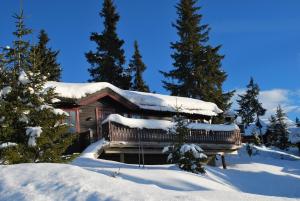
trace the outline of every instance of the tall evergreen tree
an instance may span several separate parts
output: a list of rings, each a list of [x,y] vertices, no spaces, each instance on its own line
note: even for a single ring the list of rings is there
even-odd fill
[[[300,127],[300,121],[298,117],[296,117],[295,122],[297,127]]]
[[[59,51],[53,51],[51,48],[47,47],[48,43],[50,40],[45,30],[41,30],[38,37],[39,40],[37,45],[33,49],[32,47],[31,51],[36,51],[35,55],[40,57],[39,60],[41,61],[38,67],[40,70],[42,76],[46,76],[48,81],[60,81],[61,75],[61,70],[62,72],[60,65],[57,61],[57,57],[59,53]]]
[[[24,39],[32,30],[25,28],[23,12],[15,16],[17,29],[14,33],[17,39],[14,41],[13,46],[9,51],[5,53],[6,62],[4,63],[6,76],[0,84],[0,117],[1,121],[0,126],[0,144],[2,145],[0,151],[0,161],[7,163],[32,162],[57,162],[61,160],[61,156],[66,149],[70,144],[72,139],[71,136],[66,134],[67,127],[61,123],[65,117],[62,111],[53,108],[52,101],[55,96],[54,89],[44,90],[44,85],[46,78],[42,76],[38,67],[43,61],[39,60],[40,56],[35,48],[31,52],[29,42]]]
[[[96,51],[89,51],[86,55],[87,61],[92,65],[88,70],[90,74],[91,78],[89,81],[94,82],[108,82],[119,87],[123,89],[129,89],[130,87],[131,77],[123,67],[125,60],[124,51],[122,48],[124,41],[118,38],[116,30],[117,23],[120,17],[117,12],[112,0],[104,0],[102,10],[99,15],[104,18],[104,29],[101,34],[94,32],[90,35],[90,40],[95,42],[97,45]]]
[[[137,41],[135,41],[134,44],[134,53],[131,60],[130,59],[129,68],[130,72],[133,73],[133,82],[131,85],[131,89],[133,90],[145,92],[149,92],[149,87],[148,87],[143,79],[143,73],[146,69],[146,65],[143,63],[142,58],[142,57],[139,50]]]
[[[280,148],[281,149],[286,149],[288,146],[288,137],[289,133],[287,124],[286,123],[286,119],[287,119],[286,115],[282,109],[280,105],[277,108],[275,116],[273,114],[269,120],[270,122],[268,129],[271,134],[271,144]]]
[[[262,106],[258,99],[259,92],[260,90],[258,84],[254,83],[254,82],[253,78],[251,78],[249,83],[247,86],[247,90],[245,94],[241,95],[239,95],[239,99],[237,101],[239,105],[239,109],[237,110],[237,114],[241,117],[242,121],[246,128],[249,124],[254,122],[256,119],[258,128],[260,124],[259,117],[264,115],[266,111]]]
[[[170,91],[172,95],[176,95],[200,99],[207,101],[215,102],[221,109],[226,110],[230,107],[229,101],[234,92],[227,93],[223,93],[222,86],[227,77],[226,73],[221,68],[221,62],[224,57],[218,53],[220,46],[214,47],[208,45],[210,27],[206,24],[202,24],[202,16],[199,12],[200,8],[196,6],[197,0],[180,0],[176,7],[177,9],[178,18],[176,22],[173,26],[177,29],[177,33],[179,37],[179,41],[170,44],[173,51],[171,56],[174,61],[173,66],[175,68],[167,72],[160,72],[168,79],[163,81],[164,88]]]

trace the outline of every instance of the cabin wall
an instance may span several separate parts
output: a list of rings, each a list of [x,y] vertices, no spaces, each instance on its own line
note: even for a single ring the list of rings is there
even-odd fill
[[[108,96],[105,96],[94,102],[78,106],[76,106],[78,113],[79,124],[78,129],[81,133],[92,131],[94,139],[98,139],[101,135],[101,121],[106,118],[110,114],[115,113],[126,117],[135,118],[151,119],[164,120],[172,120],[174,113],[171,112],[161,111],[141,110],[137,108],[132,108],[128,106],[124,103],[112,98]],[[197,120],[202,120],[206,117],[199,115],[186,114],[188,119]],[[67,109],[67,106],[61,108]]]
[[[172,120],[174,114],[165,112],[145,111],[142,110],[138,111],[134,111],[130,110],[119,103],[115,102],[112,100],[105,99],[100,101],[99,101],[86,105],[80,106],[79,114],[80,122],[80,130],[81,132],[85,132],[92,128],[93,132],[93,133],[97,133],[97,129],[99,133],[99,131],[101,126],[100,120],[101,122],[101,111],[119,114],[126,117],[133,118],[153,119],[162,120]],[[197,115],[190,115],[186,117],[193,120],[198,120],[205,119],[201,116]],[[98,118],[96,114],[97,109],[99,111],[98,114]],[[97,126],[97,119],[99,120],[98,127]]]
[[[99,105],[97,102],[89,105],[80,106],[79,114],[80,128],[80,132],[85,132],[90,130],[88,129],[92,129],[93,133],[96,133],[97,131],[97,122],[96,113],[96,109]]]
[[[106,118],[109,114],[115,113],[119,114],[130,113],[130,111],[122,105],[119,103],[113,100],[108,97],[105,97],[100,100],[89,104],[87,105],[81,105],[79,111],[80,132],[86,132],[90,130],[91,129],[93,133],[94,138],[96,139],[100,137],[101,137],[101,121]]]

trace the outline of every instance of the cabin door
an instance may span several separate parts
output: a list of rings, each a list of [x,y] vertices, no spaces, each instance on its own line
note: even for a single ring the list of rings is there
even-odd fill
[[[115,110],[112,108],[97,108],[97,129],[98,135],[100,138],[100,139],[102,138],[102,134],[101,129],[102,121],[103,121],[111,114],[115,113]]]

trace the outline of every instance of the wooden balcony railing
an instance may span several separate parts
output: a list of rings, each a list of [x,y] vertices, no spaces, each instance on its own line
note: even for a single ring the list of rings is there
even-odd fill
[[[120,124],[113,122],[107,122],[102,125],[102,133],[103,137],[110,141],[135,142],[148,142],[171,143],[176,141],[176,135],[168,133],[166,130],[158,129],[148,129],[130,128]],[[227,131],[217,131],[195,130],[191,130],[187,138],[187,142],[191,143],[216,144],[220,144],[241,145],[241,136],[239,130]]]

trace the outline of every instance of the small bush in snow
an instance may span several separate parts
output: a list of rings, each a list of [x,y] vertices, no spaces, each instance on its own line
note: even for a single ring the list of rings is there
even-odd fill
[[[205,155],[203,150],[198,145],[192,144],[184,144],[182,145],[174,146],[165,148],[163,151],[165,153],[169,153],[168,157],[168,161],[172,163],[175,163],[180,169],[191,172],[196,173],[205,173],[205,170],[202,164],[204,162],[207,160],[207,156]]]
[[[190,133],[190,129],[188,127],[189,123],[185,117],[179,114],[180,108],[177,108],[177,114],[173,117],[173,121],[175,125],[169,132],[172,134],[176,135],[176,140],[173,146],[169,147],[165,147],[163,151],[165,153],[169,153],[168,162],[174,163],[179,166],[183,170],[195,173],[205,173],[205,170],[200,162],[204,162],[207,158],[200,146],[193,144],[187,144],[187,137]]]

